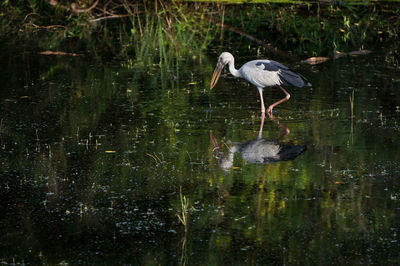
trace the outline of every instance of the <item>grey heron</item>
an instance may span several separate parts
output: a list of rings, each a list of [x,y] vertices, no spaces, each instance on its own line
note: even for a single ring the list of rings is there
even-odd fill
[[[262,114],[259,132],[257,138],[242,144],[236,144],[230,147],[228,154],[223,154],[220,150],[218,143],[212,131],[210,131],[210,137],[213,148],[214,155],[218,158],[220,167],[224,169],[228,169],[232,168],[234,160],[234,153],[240,153],[242,158],[246,160],[249,163],[265,164],[283,161],[293,160],[307,149],[307,146],[289,144],[281,142],[279,138],[270,140],[262,138],[262,134],[264,122],[265,114]],[[272,122],[276,123],[286,131],[282,138],[289,134],[290,130],[276,121],[272,114],[268,114],[268,115]]]
[[[230,73],[235,77],[239,77],[244,79],[256,86],[259,92],[261,103],[261,112],[265,114],[265,108],[263,96],[263,88],[266,87],[279,86],[286,96],[282,99],[274,103],[268,107],[267,112],[272,113],[273,108],[277,105],[290,99],[290,94],[281,86],[285,85],[289,85],[298,87],[311,86],[311,84],[305,77],[276,61],[263,59],[261,60],[253,60],[246,63],[238,70],[234,67],[234,58],[232,54],[228,52],[223,52],[219,57],[216,68],[215,69],[211,81],[210,89],[212,89],[217,83],[221,73],[225,65],[228,65]]]

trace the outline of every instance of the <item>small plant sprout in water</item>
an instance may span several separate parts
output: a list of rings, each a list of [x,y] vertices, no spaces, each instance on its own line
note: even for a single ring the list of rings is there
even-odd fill
[[[353,143],[354,129],[354,103],[355,91],[353,87],[352,92],[352,93],[349,97],[350,106],[351,116],[351,124],[350,131],[351,143]]]
[[[178,212],[177,216],[180,222],[184,225],[186,233],[188,230],[188,224],[189,206],[189,200],[182,192],[182,186],[180,186],[180,196],[181,206],[180,215]]]

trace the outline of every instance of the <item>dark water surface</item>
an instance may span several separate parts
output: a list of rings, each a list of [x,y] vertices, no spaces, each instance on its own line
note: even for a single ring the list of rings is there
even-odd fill
[[[257,138],[260,125],[260,105],[257,90],[242,80],[222,78],[213,90],[209,91],[209,84],[218,53],[191,61],[180,61],[172,67],[156,65],[150,68],[140,67],[140,63],[114,60],[106,64],[100,64],[88,57],[46,56],[31,52],[1,55],[0,116],[0,199],[0,259],[1,263],[40,264],[187,264],[191,265],[286,264],[314,265],[335,264],[370,264],[391,265],[400,264],[400,69],[390,59],[395,48],[389,47],[365,56],[345,57],[314,66],[293,62],[268,54],[261,56],[280,61],[303,74],[314,85],[310,88],[288,88],[293,98],[275,108],[274,121],[265,118],[262,137],[274,143],[306,146],[307,150],[292,160],[264,163],[253,163],[244,153],[244,144]],[[184,196],[189,200],[188,233],[176,215],[181,213],[180,186]],[[266,89],[264,94],[266,106],[284,96],[278,88]],[[236,54],[236,66],[256,57],[255,50],[246,54]]]

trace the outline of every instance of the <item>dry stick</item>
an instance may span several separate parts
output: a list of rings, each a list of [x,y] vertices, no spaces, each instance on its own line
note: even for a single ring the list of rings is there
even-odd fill
[[[107,10],[106,11],[106,7],[95,7],[95,10],[102,12],[105,16],[106,14],[110,15],[114,15],[115,14],[111,12]]]
[[[45,50],[47,51],[43,51],[38,54],[45,55],[53,55],[70,56],[79,56],[83,54],[69,53],[61,51],[55,51]]]
[[[23,21],[24,23],[27,19],[27,18],[33,15],[39,16],[39,17],[41,16],[37,13],[30,13],[26,15]]]
[[[167,7],[162,1],[163,0],[159,0],[160,4],[164,11],[168,11],[164,13],[167,14],[164,17],[168,25],[168,29],[171,29],[172,25],[172,18],[170,17],[168,17],[168,13],[172,13],[171,12]]]
[[[186,17],[182,11],[180,7],[178,10],[178,11],[180,15],[184,20],[186,23],[188,21]]]
[[[112,1],[113,0],[110,0],[106,2],[103,7],[103,10],[105,13],[108,6]]]
[[[124,8],[126,9],[129,14],[133,16],[133,12],[131,8],[127,2],[128,1],[124,0],[123,3]]]
[[[59,28],[67,29],[67,27],[62,25],[51,25],[45,26],[37,25],[33,23],[30,23],[33,27],[42,29],[46,29]]]
[[[103,20],[109,19],[122,18],[132,16],[128,14],[123,14],[121,15],[114,15],[103,17],[98,18],[94,19],[90,19],[89,22],[97,22]]]
[[[27,23],[23,25],[29,26],[27,25],[32,25],[34,28],[39,29],[47,29],[58,28],[62,28],[66,30],[67,28],[66,26],[60,25],[52,25],[44,26],[38,25],[34,23]],[[38,14],[34,13],[30,13],[26,15],[24,19],[24,23],[27,19],[27,18],[33,15],[41,16]]]
[[[146,14],[148,14],[148,12],[146,4],[146,0],[143,0],[143,5],[145,13]],[[138,5],[138,4],[137,3],[137,5]]]
[[[141,37],[143,37],[143,32],[141,23],[139,14],[138,9],[138,5],[137,3],[134,7],[134,11],[136,14],[138,22],[140,33]]]
[[[220,36],[220,40],[222,40],[223,36],[223,29],[225,14],[225,6],[226,5],[222,4],[223,5],[222,7],[223,9],[222,14],[221,29]]]
[[[118,5],[116,5],[112,7],[109,11],[110,12],[112,13],[110,14],[115,14],[116,12],[116,10],[121,10],[119,9],[126,7],[122,4]]]

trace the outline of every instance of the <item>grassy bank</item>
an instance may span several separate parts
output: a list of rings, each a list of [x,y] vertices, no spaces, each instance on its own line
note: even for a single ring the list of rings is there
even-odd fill
[[[110,1],[106,2],[96,1],[63,2],[38,0],[27,1],[4,1],[1,16],[1,36],[16,36],[16,42],[26,40],[41,50],[68,50],[68,52],[88,52],[101,56],[118,56],[132,58],[144,64],[167,64],[176,57],[199,57],[207,48],[230,45],[242,49],[253,47],[284,53],[291,51],[300,57],[330,55],[334,50],[347,51],[362,49],[373,49],[385,42],[397,41],[399,37],[400,12],[395,3],[385,3],[362,5],[341,4],[299,3],[284,4],[280,3],[247,4],[180,2],[158,0],[150,3],[146,1]]]

